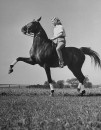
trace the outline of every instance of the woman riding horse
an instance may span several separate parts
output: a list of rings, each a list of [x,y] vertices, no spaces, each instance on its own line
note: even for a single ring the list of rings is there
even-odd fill
[[[64,66],[64,61],[63,61],[61,49],[65,46],[66,42],[65,38],[66,34],[62,24],[59,18],[56,17],[52,19],[52,23],[54,26],[54,37],[50,39],[54,41],[55,39],[57,44],[57,45],[56,49],[59,60],[59,65],[62,69]]]
[[[11,64],[9,69],[9,73],[13,72],[13,68],[15,64],[19,61],[22,61],[29,64],[33,65],[38,64],[45,69],[45,70],[50,87],[52,96],[54,93],[53,82],[51,77],[50,68],[51,67],[59,67],[58,57],[55,46],[52,41],[53,40],[48,39],[47,35],[45,31],[42,27],[39,21],[42,19],[40,17],[38,20],[34,20],[23,27],[21,31],[25,34],[28,35],[34,35],[33,39],[33,43],[31,48],[30,51],[30,57],[26,58],[27,57],[19,57]],[[78,88],[80,91],[81,95],[85,94],[84,86],[85,84],[86,78],[83,74],[81,69],[83,64],[85,60],[85,55],[87,55],[91,57],[93,59],[94,63],[100,67],[101,67],[101,61],[97,52],[93,51],[91,48],[85,47],[78,48],[74,47],[63,47],[61,51],[62,51],[62,55],[64,62],[65,67],[67,65],[70,70],[71,70],[75,77],[79,80],[80,84],[79,84]]]

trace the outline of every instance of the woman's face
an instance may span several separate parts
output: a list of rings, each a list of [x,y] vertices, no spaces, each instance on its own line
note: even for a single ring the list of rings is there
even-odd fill
[[[55,27],[57,23],[57,21],[55,20],[53,20],[52,23]]]

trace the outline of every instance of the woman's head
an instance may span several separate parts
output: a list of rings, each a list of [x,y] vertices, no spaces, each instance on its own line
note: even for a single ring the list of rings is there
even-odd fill
[[[55,17],[51,19],[52,23],[54,26],[59,25],[61,25],[62,24],[59,18],[57,17]]]

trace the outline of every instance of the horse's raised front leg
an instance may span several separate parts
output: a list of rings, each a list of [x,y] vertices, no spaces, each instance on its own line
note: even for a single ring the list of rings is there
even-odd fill
[[[9,72],[9,74],[13,72],[13,68],[18,61],[22,61],[29,64],[34,65],[35,63],[35,61],[30,58],[20,57],[19,56],[16,60],[11,63],[9,70],[8,74]]]
[[[47,77],[50,88],[51,92],[51,96],[54,96],[54,91],[53,82],[51,76],[50,67],[46,64],[45,63],[44,67]]]

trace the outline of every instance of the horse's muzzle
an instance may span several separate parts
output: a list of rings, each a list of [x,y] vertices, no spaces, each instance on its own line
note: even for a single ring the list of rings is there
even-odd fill
[[[22,31],[25,35],[27,32],[27,28],[26,24],[23,28],[22,26],[21,33]]]

